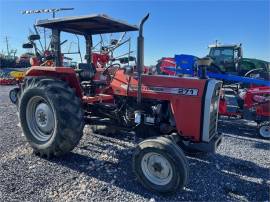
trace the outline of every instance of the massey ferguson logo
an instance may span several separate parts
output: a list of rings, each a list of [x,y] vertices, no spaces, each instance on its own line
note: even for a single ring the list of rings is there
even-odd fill
[[[142,92],[147,92],[164,93],[175,94],[189,96],[197,96],[198,94],[198,89],[194,88],[176,88],[160,87],[146,86],[142,86]],[[133,85],[129,87],[129,91],[137,91],[137,86]],[[122,88],[127,89],[127,85],[121,85]]]
[[[198,89],[190,88],[179,88],[179,92],[178,93],[182,95],[195,96],[199,95],[198,94]]]

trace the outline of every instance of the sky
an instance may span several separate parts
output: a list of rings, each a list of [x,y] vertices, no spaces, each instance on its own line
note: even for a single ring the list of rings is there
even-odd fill
[[[123,1],[101,0],[97,1],[71,0],[59,0],[55,1],[45,0],[0,0],[0,50],[6,50],[5,38],[7,35],[11,49],[17,49],[19,54],[23,53],[22,43],[27,42],[27,37],[30,29],[37,19],[42,19],[51,18],[51,14],[22,15],[21,10],[52,8],[71,7],[75,10],[57,13],[57,17],[83,15],[98,13],[106,14],[114,18],[123,20],[132,24],[139,24],[140,20],[145,14],[150,13],[150,18],[145,24],[144,30],[145,42],[145,65],[154,65],[159,58],[164,57],[174,57],[175,54],[189,54],[202,57],[208,54],[208,45],[213,43],[217,40],[222,43],[226,44],[237,43],[242,43],[244,56],[245,57],[255,58],[270,61],[270,0],[264,1],[235,1],[231,0],[225,1],[212,1],[214,0],[202,1],[196,0],[182,1],[178,0],[170,1],[161,0],[157,1],[150,0],[130,1],[129,0]],[[132,50],[136,51],[136,42],[137,32],[129,34],[133,39]],[[67,37],[68,41],[72,41],[71,37]]]

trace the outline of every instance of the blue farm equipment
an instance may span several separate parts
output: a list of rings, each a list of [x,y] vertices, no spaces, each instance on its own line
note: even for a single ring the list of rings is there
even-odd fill
[[[221,70],[220,67],[214,63],[207,68],[207,76],[211,78],[215,78],[216,79],[221,80],[226,84],[238,83],[254,85],[261,86],[270,86],[269,75],[269,71],[265,70],[253,69],[249,71],[243,76],[238,75],[236,72],[230,72],[228,73]],[[158,73],[163,73],[171,75],[181,75],[196,76],[200,76],[201,72],[199,67],[198,69],[197,61],[198,57],[191,55],[180,54],[182,55],[177,55],[173,58],[163,58],[159,60],[158,67]],[[164,61],[170,60],[170,64]],[[256,71],[256,74],[252,74]],[[261,77],[261,73],[263,74]]]

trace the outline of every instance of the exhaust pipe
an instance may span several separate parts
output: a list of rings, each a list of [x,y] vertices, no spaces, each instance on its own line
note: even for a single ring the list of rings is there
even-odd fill
[[[198,59],[197,63],[199,68],[199,71],[200,79],[205,79],[209,78],[207,76],[207,67],[208,67],[212,64],[213,60],[209,57],[206,57]]]
[[[144,43],[143,30],[143,26],[146,21],[149,17],[149,13],[141,20],[139,28],[139,35],[137,39],[137,64],[138,80],[137,98],[137,104],[141,104],[141,103],[142,98],[141,93],[142,95],[141,90],[142,83],[141,78],[142,70],[144,66]]]

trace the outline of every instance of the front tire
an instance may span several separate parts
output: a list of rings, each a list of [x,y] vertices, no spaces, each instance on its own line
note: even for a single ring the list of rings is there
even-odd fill
[[[163,137],[154,138],[148,139],[140,143],[136,149],[133,158],[133,169],[137,177],[137,178],[144,187],[152,191],[162,193],[173,193],[181,189],[186,185],[188,176],[188,163],[186,158],[182,150],[172,141],[167,138]]]
[[[18,100],[18,95],[17,95],[19,91],[19,88],[12,88],[14,89],[10,90],[9,95],[10,101],[14,104],[16,104]]]
[[[26,78],[22,86],[19,99],[19,117],[23,131],[29,143],[34,150],[35,153],[43,157],[48,158],[52,156],[59,156],[70,152],[79,142],[83,134],[84,123],[83,112],[80,99],[76,95],[74,91],[63,81],[54,79]]]

